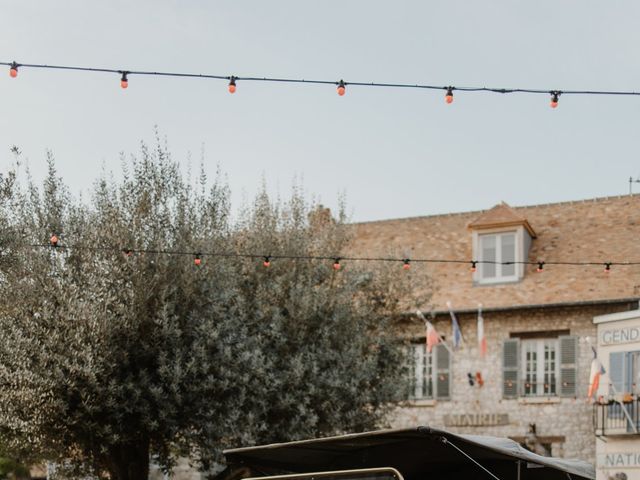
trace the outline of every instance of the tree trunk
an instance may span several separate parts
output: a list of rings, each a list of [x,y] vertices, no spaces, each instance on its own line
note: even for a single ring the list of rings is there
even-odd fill
[[[134,442],[112,446],[109,450],[109,455],[107,460],[109,473],[112,480],[147,480],[149,475],[149,439],[141,439],[137,442]]]

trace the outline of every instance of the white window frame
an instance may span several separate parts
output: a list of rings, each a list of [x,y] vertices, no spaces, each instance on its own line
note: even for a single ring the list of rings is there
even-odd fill
[[[522,397],[555,397],[559,395],[560,381],[560,343],[558,338],[540,338],[538,339],[527,339],[521,340],[521,354],[520,371],[522,386]],[[528,358],[530,353],[535,355],[535,359]],[[544,355],[549,352],[549,357]]]
[[[419,343],[414,343],[410,345],[410,356],[411,382],[409,398],[412,400],[427,400],[435,399],[436,395],[436,379],[435,348],[429,354],[426,345],[424,341]],[[417,393],[419,387],[423,392]],[[430,393],[427,385],[430,383]]]
[[[492,284],[516,282],[521,279],[524,270],[522,264],[517,262],[523,262],[523,229],[522,227],[515,229],[480,232],[474,232],[473,239],[474,260],[478,261],[477,270],[474,275],[474,281],[479,284]],[[483,238],[496,237],[496,259],[495,257],[496,276],[488,278],[484,277],[484,270],[488,264],[482,263],[484,259],[482,245]],[[504,235],[514,235],[514,275],[502,275],[502,246],[502,239]]]

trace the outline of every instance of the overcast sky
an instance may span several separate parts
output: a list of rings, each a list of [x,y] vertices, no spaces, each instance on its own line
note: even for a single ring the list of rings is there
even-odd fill
[[[236,94],[230,95],[223,81],[132,76],[128,90],[121,90],[118,75],[25,69],[14,79],[0,73],[0,168],[7,169],[13,159],[9,147],[17,144],[37,176],[45,164],[45,150],[53,150],[61,174],[77,193],[103,169],[119,170],[119,152],[136,153],[141,140],[152,141],[154,124],[167,136],[174,158],[187,161],[190,151],[196,164],[203,149],[207,168],[212,174],[218,165],[227,175],[237,204],[243,195],[254,196],[265,177],[271,192],[287,193],[294,178],[302,178],[307,191],[332,207],[344,191],[353,220],[369,220],[488,208],[502,200],[514,206],[629,193],[628,178],[640,176],[640,98],[564,96],[554,111],[547,96],[456,93],[453,105],[444,104],[443,92],[348,87],[346,96],[338,97],[334,87],[240,82]],[[175,1],[1,0],[0,5],[0,61],[206,73],[363,81],[567,89],[640,90],[640,2],[634,1],[413,1]]]

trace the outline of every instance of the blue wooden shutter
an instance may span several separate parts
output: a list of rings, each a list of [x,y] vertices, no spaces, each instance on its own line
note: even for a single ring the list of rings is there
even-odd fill
[[[519,394],[520,390],[519,386],[520,382],[520,340],[516,338],[512,339],[508,339],[503,341],[503,398],[517,398]]]
[[[451,356],[449,351],[445,345],[441,344],[437,344],[433,351],[435,355],[436,393],[436,398],[442,400],[450,398],[451,380]]]
[[[559,351],[560,382],[559,395],[563,397],[575,397],[577,394],[577,348],[578,344],[577,337],[573,336],[559,336]]]

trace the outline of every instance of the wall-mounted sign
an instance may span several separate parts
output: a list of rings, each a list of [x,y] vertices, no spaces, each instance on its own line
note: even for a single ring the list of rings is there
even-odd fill
[[[603,468],[614,468],[618,467],[635,468],[640,468],[640,452],[615,452],[602,454],[597,456],[597,466]]]
[[[481,427],[488,426],[507,425],[509,422],[508,414],[490,413],[470,413],[468,414],[452,414],[444,416],[444,422],[445,426],[464,427]]]
[[[609,329],[602,331],[600,337],[601,345],[624,344],[622,343],[640,342],[640,326],[636,327],[627,327],[615,329]]]

